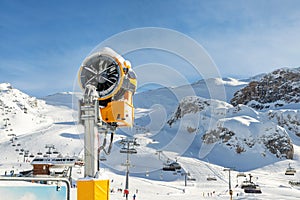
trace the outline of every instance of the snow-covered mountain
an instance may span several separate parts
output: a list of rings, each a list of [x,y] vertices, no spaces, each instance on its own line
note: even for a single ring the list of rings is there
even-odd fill
[[[147,113],[143,112],[143,116],[135,120],[138,125],[137,129],[141,130],[140,126],[145,127],[144,131],[152,133],[150,137],[160,142],[153,146],[154,148],[174,151],[179,154],[188,155],[206,160],[222,166],[234,166],[238,169],[243,170],[248,170],[263,166],[284,159],[293,159],[294,150],[293,143],[299,143],[298,133],[299,105],[295,97],[291,98],[297,89],[297,84],[296,79],[300,77],[299,69],[288,69],[284,68],[273,72],[269,74],[263,74],[250,79],[250,83],[233,79],[214,79],[202,80],[192,84],[192,89],[195,95],[183,97],[186,91],[190,89],[188,85],[176,88],[163,88],[135,95],[137,108],[149,109]],[[269,81],[277,83],[276,88],[281,88],[279,92],[286,92],[275,95],[276,91],[271,90],[268,92],[273,94],[267,97],[276,96],[276,103],[281,101],[285,103],[283,109],[270,110],[270,108],[266,110],[260,111],[255,110],[247,105],[242,105],[237,102],[232,105],[227,103],[233,102],[240,96],[252,97],[256,95],[244,95],[243,91],[245,91],[255,83],[265,86]],[[215,99],[211,99],[209,88],[212,91],[221,91],[225,89],[226,98]],[[185,133],[186,138],[177,136]],[[265,96],[256,98],[263,99]],[[289,80],[287,83],[282,80]],[[142,101],[142,99],[147,99],[147,101]],[[182,145],[178,144],[181,140]],[[280,78],[281,75],[286,78]],[[219,159],[224,157],[228,159]],[[288,87],[293,89],[285,89]],[[193,137],[189,137],[192,133]]]
[[[298,135],[299,125],[298,121],[299,117],[299,104],[296,102],[286,102],[284,109],[257,111],[247,105],[241,105],[237,103],[228,104],[231,103],[254,83],[258,83],[258,85],[264,85],[270,81],[278,83],[276,88],[286,87],[287,84],[282,80],[278,74],[286,75],[292,73],[290,80],[295,80],[298,69],[288,69],[284,68],[268,74],[264,74],[240,81],[232,78],[200,80],[194,84],[173,88],[161,88],[136,94],[134,97],[134,104],[136,108],[136,117],[134,129],[123,129],[118,131],[119,135],[124,135],[136,136],[140,134],[146,135],[149,140],[158,141],[147,145],[147,146],[155,150],[173,151],[179,155],[186,155],[211,162],[223,166],[235,166],[237,169],[244,170],[254,169],[284,159],[293,159],[294,148],[293,143],[299,143]],[[72,93],[60,93],[43,98],[48,102],[56,104],[67,105],[72,99]],[[211,92],[223,91],[225,89],[225,95],[221,96],[215,95],[216,99],[211,99]],[[276,96],[286,97],[284,94]],[[225,157],[229,159],[218,159]],[[278,98],[276,102],[281,101]],[[280,83],[277,79],[281,79]],[[245,81],[250,80],[250,83]],[[258,162],[251,162],[254,160]]]
[[[260,80],[252,81],[245,87],[237,91],[234,95],[230,102],[234,105],[240,104],[244,104],[252,107],[256,109],[268,109],[272,108],[281,107],[286,104],[295,103],[300,103],[300,68],[283,68],[274,71],[263,76]]]
[[[65,106],[72,109],[77,109],[78,104],[78,100],[81,98],[81,94],[77,92],[60,92],[54,94],[48,95],[42,98],[41,99],[45,101],[47,104],[57,106]]]
[[[232,78],[227,78],[223,79],[217,78],[213,78],[205,80],[200,80],[190,85],[185,85],[178,87],[174,88],[170,88],[166,87],[139,93],[134,96],[134,105],[139,108],[149,108],[154,105],[158,104],[165,108],[165,109],[169,116],[176,108],[181,99],[187,96],[200,96],[208,99],[212,98],[228,102],[231,100],[235,92],[248,84],[248,82],[242,81]]]
[[[137,148],[138,154],[129,156],[134,167],[130,171],[130,189],[138,188],[140,192],[138,196],[143,199],[185,199],[196,200],[213,191],[213,199],[228,199],[228,173],[223,171],[224,167],[236,168],[232,173],[232,179],[241,171],[246,171],[260,177],[259,182],[263,190],[262,199],[283,199],[291,199],[300,198],[299,190],[288,184],[288,180],[298,180],[299,176],[289,178],[284,175],[285,168],[290,163],[299,169],[300,146],[299,131],[300,108],[299,103],[290,97],[276,100],[276,103],[283,102],[283,106],[273,106],[256,109],[246,104],[229,104],[233,98],[250,85],[247,79],[242,81],[230,78],[225,79],[215,79],[201,80],[193,84],[174,88],[164,88],[138,93],[134,96],[135,114],[135,124],[133,128],[117,130],[111,155],[101,165],[109,179],[114,179],[110,186],[115,189],[122,187],[125,167],[121,164],[126,162],[126,155],[120,153],[121,146],[119,142],[123,136],[135,136],[140,144]],[[50,95],[41,100],[29,96],[14,88],[9,83],[2,83],[0,87],[0,153],[0,175],[11,169],[18,171],[30,169],[30,163],[24,161],[17,150],[26,149],[34,156],[39,152],[45,152],[45,145],[52,144],[64,155],[71,155],[82,156],[84,149],[82,137],[83,133],[82,127],[76,125],[74,116],[73,105],[78,95],[69,92]],[[166,172],[161,169],[169,160],[177,160],[183,168],[181,173]],[[239,188],[235,188],[234,192],[240,196],[236,199],[252,199],[257,197],[246,194]],[[183,172],[189,172],[189,178],[195,178],[196,182],[188,182],[188,187],[184,187]],[[82,176],[82,167],[75,167],[72,175],[75,180]],[[250,84],[254,80],[259,84],[270,74],[250,78]],[[206,182],[209,175],[217,178],[217,182]],[[113,199],[123,199],[122,194],[112,193]],[[12,133],[17,136],[18,141],[11,141]],[[280,69],[284,71],[296,71],[299,69]],[[241,182],[241,178],[236,178],[237,184]],[[76,188],[71,196],[76,197]],[[154,188],[154,192],[148,188]]]
[[[45,102],[34,97],[31,97],[17,89],[15,89],[8,83],[0,83],[0,109],[1,113],[0,118],[0,141],[9,138],[9,134],[21,135],[32,132],[36,127],[43,128],[49,126],[53,123],[52,119],[43,114],[43,113],[47,112],[47,107]]]
[[[188,134],[198,134],[202,137],[197,138],[200,145],[199,150],[200,154],[204,145],[213,145],[203,158],[208,160],[213,163],[223,166],[235,166],[236,169],[247,170],[263,166],[284,159],[292,159],[294,154],[293,143],[286,130],[275,122],[270,121],[265,113],[260,113],[249,107],[242,105],[233,106],[224,102],[216,100],[210,100],[199,97],[185,97],[180,103],[173,115],[167,122],[171,127],[177,123],[188,123],[189,119],[200,119],[198,126],[186,125],[186,130],[180,129]]]

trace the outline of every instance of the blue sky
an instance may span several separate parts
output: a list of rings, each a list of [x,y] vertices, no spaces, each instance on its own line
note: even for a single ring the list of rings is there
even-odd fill
[[[271,0],[267,1],[261,0],[244,1],[232,0],[225,1],[177,0],[151,0],[111,1],[41,0],[0,0],[0,82],[9,82],[15,87],[31,95],[40,97],[60,91],[71,91],[78,68],[85,57],[96,46],[104,40],[123,31],[135,28],[150,27],[159,27],[172,29],[180,32],[194,39],[202,45],[214,61],[223,77],[227,76],[241,78],[252,76],[264,72],[269,72],[274,69],[287,66],[292,67],[298,67],[300,60],[300,2],[295,0]],[[134,56],[130,61],[134,66]]]
[[[67,194],[67,190],[65,186],[61,186],[60,190],[58,191],[56,190],[56,186],[42,185],[37,185],[39,184],[32,186],[21,186],[23,185],[14,186],[8,185],[7,187],[1,186],[0,189],[1,194],[5,194],[5,199],[12,200],[12,199],[25,200],[38,200],[36,199],[43,200],[62,200],[66,199]]]

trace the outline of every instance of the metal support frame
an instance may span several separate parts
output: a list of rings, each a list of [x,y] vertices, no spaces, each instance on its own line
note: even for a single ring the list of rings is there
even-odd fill
[[[130,164],[130,159],[129,155],[137,153],[137,151],[133,148],[136,146],[137,146],[141,145],[136,142],[136,138],[132,138],[134,139],[122,139],[120,142],[120,144],[122,144],[126,150],[124,151],[120,151],[120,153],[125,153],[127,154],[126,163],[122,164],[125,166],[126,166],[126,175],[125,186],[125,190],[128,190],[129,188],[129,169],[131,165]],[[126,195],[126,200],[128,199],[128,195]]]
[[[232,169],[230,168],[226,168],[222,171],[228,171],[229,175],[229,184],[228,182],[229,186],[229,190],[230,200],[232,200],[233,193],[231,185],[231,173]]]
[[[97,116],[96,108],[97,106],[97,100],[87,101],[87,102],[84,100],[80,101],[80,121],[84,126],[84,148],[85,146],[84,155],[85,165],[84,176],[87,177],[95,177],[96,174],[98,170],[98,152],[97,129],[95,121],[95,119]]]
[[[70,195],[71,185],[69,181],[70,180],[68,180],[64,178],[59,178],[37,177],[0,177],[0,181],[60,181],[66,183],[67,187],[67,200],[70,200]]]
[[[185,186],[187,186],[187,176],[190,176],[190,173],[189,172],[185,172],[180,174],[183,176],[184,176]]]

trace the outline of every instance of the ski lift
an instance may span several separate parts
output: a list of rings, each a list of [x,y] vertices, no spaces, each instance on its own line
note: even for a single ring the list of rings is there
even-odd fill
[[[175,171],[175,169],[168,166],[165,166],[161,169],[164,171]]]
[[[100,156],[99,160],[102,161],[106,161],[107,160],[106,157],[102,156]]]
[[[57,151],[53,151],[53,154],[59,154],[59,152]]]
[[[37,155],[43,155],[42,152],[38,152]]]
[[[136,154],[137,152],[137,150],[133,148],[131,148],[130,150],[129,148],[129,153],[132,154]]]
[[[300,181],[289,181],[289,184],[293,186],[300,186]]]
[[[210,174],[207,178],[207,181],[217,181],[217,178],[214,176],[210,176]]]
[[[32,154],[31,153],[29,157],[33,158],[35,156]]]
[[[178,172],[181,168],[180,164],[176,162],[172,162],[172,163],[167,164],[163,167],[163,171],[174,171],[178,170]]]
[[[251,182],[247,180],[246,180],[244,181],[243,181],[241,185],[241,189],[243,189],[252,184],[251,183]]]
[[[295,175],[296,171],[295,168],[292,168],[289,162],[289,165],[287,169],[286,170],[285,175]]]
[[[136,154],[137,152],[137,150],[133,148],[128,149],[124,147],[122,149],[121,147],[120,153],[125,153],[132,154]]]
[[[189,181],[196,181],[196,178],[188,176],[187,179]]]
[[[262,192],[259,186],[260,185],[253,184],[255,183],[251,183],[246,187],[244,188],[244,192],[247,193],[256,193],[261,194]]]
[[[243,181],[243,182],[241,186],[242,189],[244,189],[244,192],[247,193],[254,193],[261,194],[262,192],[259,186],[260,185],[258,185],[253,182],[252,181],[252,177],[254,177],[250,174],[249,173],[250,180],[248,181],[249,180]]]
[[[21,153],[20,151],[19,155],[23,155],[22,151]]]
[[[121,147],[120,153],[127,153],[127,148],[123,147],[122,149]]]
[[[237,178],[240,177],[246,177],[246,174],[242,172],[241,172],[237,174]]]

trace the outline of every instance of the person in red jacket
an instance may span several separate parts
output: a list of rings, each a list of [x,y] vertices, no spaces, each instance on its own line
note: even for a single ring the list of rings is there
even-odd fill
[[[124,192],[124,194],[126,198],[126,200],[128,199],[129,190],[127,189],[125,189]]]

